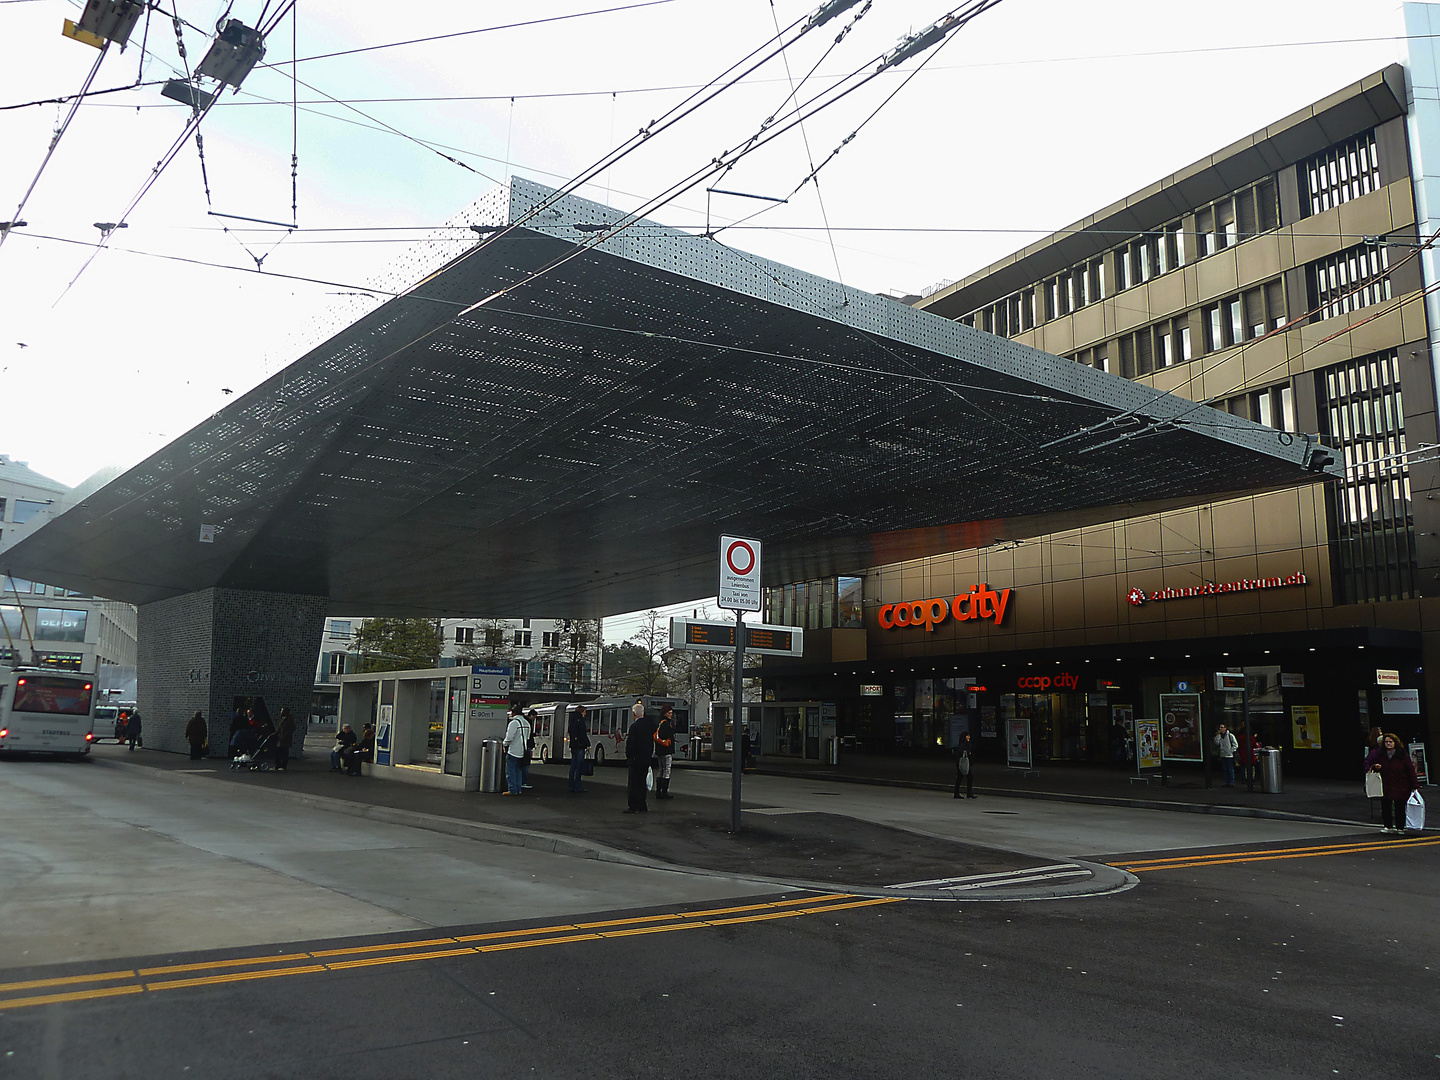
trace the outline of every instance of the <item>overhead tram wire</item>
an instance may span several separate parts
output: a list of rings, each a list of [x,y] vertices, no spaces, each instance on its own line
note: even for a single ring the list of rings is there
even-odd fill
[[[0,229],[0,248],[13,230],[14,223],[20,222],[24,208],[84,100],[91,87],[108,52],[110,42],[107,38],[100,47],[99,52],[79,92],[74,97],[72,104],[63,121],[54,132],[46,152],[29,185],[20,199],[9,225]]]

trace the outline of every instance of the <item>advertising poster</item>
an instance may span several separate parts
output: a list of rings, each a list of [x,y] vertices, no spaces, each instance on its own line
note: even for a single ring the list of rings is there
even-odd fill
[[[1297,705],[1291,707],[1291,714],[1293,734],[1293,747],[1299,749],[1319,749],[1321,745],[1321,737],[1319,723],[1319,707],[1312,705]]]
[[[980,707],[980,737],[993,738],[997,736],[997,727],[996,708],[992,705],[985,705]]]
[[[1140,719],[1135,722],[1136,758],[1138,771],[1161,768],[1160,731],[1160,721],[1153,719]]]
[[[1166,761],[1203,761],[1203,751],[1200,696],[1192,694],[1161,695],[1160,699],[1162,736],[1162,754]]]
[[[1029,719],[1013,719],[1007,721],[1007,763],[1008,767],[1029,769],[1031,765],[1031,727]]]
[[[1411,742],[1407,747],[1416,767],[1418,784],[1425,786],[1430,785],[1426,756],[1425,745],[1420,742]]]
[[[1418,689],[1381,690],[1382,713],[1389,715],[1403,714],[1418,715],[1420,711]]]
[[[1133,736],[1135,732],[1134,725],[1134,707],[1130,705],[1114,705],[1112,709],[1112,722],[1125,731],[1128,735]]]

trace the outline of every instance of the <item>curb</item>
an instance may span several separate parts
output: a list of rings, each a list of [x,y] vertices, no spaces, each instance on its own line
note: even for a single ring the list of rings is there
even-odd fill
[[[997,887],[993,893],[958,896],[949,892],[898,891],[892,888],[870,885],[854,886],[694,867],[639,856],[595,842],[551,834],[348,800],[338,797],[247,786],[246,791],[274,797],[311,809],[429,831],[460,838],[666,872],[713,878],[719,877],[786,890],[841,892],[856,896],[959,903],[978,902],[1009,902],[1100,897],[1126,891],[1139,883],[1135,875],[1105,864],[1072,860],[1091,871],[1091,881],[1056,886],[1046,890]],[[147,769],[151,774],[184,784],[193,778],[216,783],[208,773],[150,768],[138,762],[106,762],[124,769]]]

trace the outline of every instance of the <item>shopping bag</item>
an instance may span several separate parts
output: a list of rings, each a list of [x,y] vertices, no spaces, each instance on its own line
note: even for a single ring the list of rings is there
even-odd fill
[[[582,758],[580,766],[580,774],[583,776],[594,776],[594,761],[588,758]]]
[[[1381,775],[1377,772],[1372,771],[1365,774],[1365,793],[1367,798],[1383,798],[1383,781]]]
[[[654,769],[647,769],[646,778],[646,787],[647,791],[653,791],[655,788],[655,773]]]
[[[1425,819],[1425,803],[1419,792],[1415,791],[1411,793],[1406,806],[1406,829],[1423,830]]]

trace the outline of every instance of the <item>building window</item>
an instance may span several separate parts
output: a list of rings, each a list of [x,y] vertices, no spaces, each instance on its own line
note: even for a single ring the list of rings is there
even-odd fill
[[[342,652],[334,652],[329,655],[329,675],[334,676],[346,674],[346,653]]]
[[[1313,263],[1307,267],[1307,277],[1311,293],[1311,307],[1317,310],[1313,320],[1319,321],[1391,299],[1392,295],[1391,284],[1387,276],[1389,267],[1388,248],[1378,245],[1360,245]]]
[[[457,626],[455,629],[455,644],[460,645],[474,645],[474,640],[475,631],[474,627]]]
[[[561,635],[558,631],[556,632],[542,632],[542,647],[547,648],[559,648]]]
[[[529,630],[514,630],[513,635],[512,644],[517,647],[530,647],[532,632]]]
[[[352,631],[352,624],[351,620],[331,620],[330,627],[330,636],[335,638],[350,639]]]
[[[552,683],[556,682],[557,668],[557,662],[553,660],[546,660],[542,662],[542,681],[546,683]]]
[[[1411,598],[1416,594],[1416,564],[1413,514],[1397,350],[1390,350],[1333,366],[1315,375],[1322,438],[1344,464],[1346,477],[1339,483],[1326,485],[1327,514],[1331,544],[1332,582],[1338,604]]]
[[[514,668],[514,674],[513,678],[516,683],[525,683],[528,679],[528,661],[524,660],[515,661]]]
[[[15,499],[13,520],[15,524],[24,524],[46,509],[50,504],[46,502],[22,499]]]
[[[7,503],[6,498],[0,497],[0,521],[4,520]]]
[[[1226,401],[1222,407],[1230,413],[1279,430],[1293,432],[1298,431],[1295,410],[1293,390],[1290,384],[1285,383],[1237,396]]]
[[[1301,205],[1307,216],[1320,213],[1379,189],[1382,184],[1374,129],[1333,146],[1302,163],[1297,170],[1301,187]]]
[[[527,618],[522,620],[522,628],[527,629],[531,629],[531,620]]]

